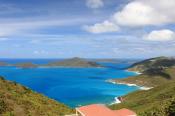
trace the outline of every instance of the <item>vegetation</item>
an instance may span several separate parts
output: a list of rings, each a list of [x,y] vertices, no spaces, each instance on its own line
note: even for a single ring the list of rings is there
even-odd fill
[[[5,62],[0,62],[0,66],[6,66],[9,65]]]
[[[138,76],[126,78],[124,79],[119,79],[113,81],[120,83],[125,83],[136,84],[141,86],[154,87],[159,85],[162,84],[173,81],[175,80],[175,60],[174,58],[158,57],[159,58],[154,58],[142,61],[131,66],[128,70],[133,71],[138,71],[142,73],[143,74],[138,75]]]
[[[19,63],[14,65],[14,66],[24,68],[36,68],[37,66],[38,65],[28,62],[24,63]]]
[[[143,90],[134,92],[127,95],[122,98],[124,98],[124,102],[110,106],[111,109],[117,109],[126,108],[131,109],[136,112],[139,116],[175,116],[175,82],[173,81],[159,86],[149,90],[145,91]]]
[[[124,100],[121,104],[117,104],[110,106],[110,108],[115,109],[128,108],[134,110],[140,116],[175,116],[175,59],[173,58],[159,57],[158,58],[154,58],[146,60],[134,64],[127,70],[134,71],[138,71],[142,73],[143,74],[138,75],[138,76],[121,79],[113,80],[119,83],[125,83],[136,84],[142,86],[153,87],[155,88],[146,91],[142,90],[131,93],[125,96],[123,96]]]
[[[152,74],[151,72],[148,73],[144,73],[140,75],[132,77],[124,78],[125,79],[120,79],[112,80],[118,83],[125,83],[136,84],[142,86],[151,87],[155,87],[161,84],[162,84],[173,81],[175,80],[175,67],[170,67],[172,68],[167,68],[160,71],[158,70],[152,70]]]
[[[88,61],[85,59],[80,58],[76,57],[74,58],[68,59],[61,61],[50,62],[46,64],[35,64],[31,62],[25,62],[13,64],[8,64],[4,62],[0,62],[0,66],[13,66],[23,68],[36,68],[40,66],[47,67],[103,67],[103,66],[99,64],[94,61]]]
[[[73,110],[63,104],[59,103],[40,94],[36,93],[29,89],[14,82],[7,81],[2,77],[0,77],[0,115],[3,116],[62,116],[66,114],[70,114],[74,112]]]
[[[54,62],[44,65],[45,66],[50,66],[48,67],[52,66],[50,67],[54,66],[58,66],[71,67],[103,67],[101,65],[96,63],[96,62],[89,61],[79,58],[75,57],[75,58],[63,60],[63,61]]]
[[[149,59],[139,62],[135,63],[132,65],[131,66],[128,70],[133,71],[138,71],[142,73],[143,73],[148,70],[152,69],[155,70],[155,69],[159,70],[170,67],[175,66],[175,58],[163,57],[156,57],[158,58],[153,58]]]

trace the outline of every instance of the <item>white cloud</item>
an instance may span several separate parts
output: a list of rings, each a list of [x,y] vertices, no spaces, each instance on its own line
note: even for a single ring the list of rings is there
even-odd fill
[[[119,27],[115,24],[109,21],[105,21],[102,23],[98,23],[94,25],[90,26],[84,26],[84,29],[89,32],[98,34],[99,33],[111,32],[115,32],[119,30]]]
[[[102,0],[86,0],[86,5],[90,8],[96,9],[97,8],[103,7],[104,4]]]
[[[139,2],[133,2],[125,6],[123,10],[114,14],[113,18],[115,22],[121,25],[128,26],[141,26],[154,24],[158,24],[165,21],[166,19],[167,18],[163,16],[155,11],[155,9],[154,9],[148,5],[143,4],[145,3]],[[155,20],[158,18],[160,20]]]
[[[114,25],[130,27],[151,26],[163,25],[175,23],[175,13],[173,9],[175,8],[175,0],[137,0],[133,0],[127,4],[119,11],[118,11],[115,13],[108,19],[111,24]],[[103,23],[101,23],[101,25],[98,23],[93,26],[89,26],[93,29],[97,27],[96,25],[102,27]],[[105,32],[107,32],[108,28],[107,27]],[[103,26],[104,28],[106,27],[104,26]],[[101,32],[103,32],[102,30]],[[110,30],[109,31],[110,33]]]
[[[171,9],[175,8],[175,0],[140,0],[136,0],[127,4],[121,11],[117,12],[113,15],[113,19],[117,24],[127,26],[140,26],[155,25],[159,25],[171,23],[175,23],[175,12]]]
[[[85,23],[92,21],[84,17],[78,18],[73,18],[71,21],[69,18],[65,19],[64,18],[60,19],[56,18],[55,19],[40,17],[37,18],[20,19],[11,18],[13,19],[0,19],[0,36],[4,36],[19,35],[25,34],[31,31],[33,31],[41,29],[46,27],[55,26],[67,26],[78,25],[87,22]]]
[[[175,32],[172,31],[167,29],[163,29],[165,30],[157,30],[153,31],[148,34],[144,36],[144,39],[152,41],[168,41],[175,40]]]

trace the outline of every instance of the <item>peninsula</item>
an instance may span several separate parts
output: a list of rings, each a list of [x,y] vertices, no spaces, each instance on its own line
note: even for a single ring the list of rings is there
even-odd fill
[[[142,61],[134,64],[130,67],[127,69],[130,71],[138,72],[141,73],[137,76],[122,79],[118,79],[112,80],[117,83],[131,84],[135,84],[141,86],[151,87],[155,87],[161,84],[162,84],[175,80],[175,60],[174,58],[162,57],[156,57],[158,58],[154,58]]]
[[[119,109],[124,107],[127,108],[131,109],[136,112],[139,116],[174,116],[175,114],[175,60],[174,58],[162,57],[157,57],[159,58],[154,58],[146,60],[134,64],[127,70],[132,71],[136,71],[141,73],[140,75],[123,79],[120,79],[112,80],[117,83],[130,84],[135,84],[141,86],[153,87],[154,88],[144,91],[146,90],[141,90],[134,92],[131,93],[127,95],[123,96],[124,101],[123,102],[119,104],[115,104],[111,106],[108,106],[112,109]]]

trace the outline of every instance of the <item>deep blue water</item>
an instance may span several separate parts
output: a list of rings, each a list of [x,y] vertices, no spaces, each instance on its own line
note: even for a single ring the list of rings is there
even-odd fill
[[[140,88],[136,87],[134,87],[123,85],[116,85],[109,83],[106,82],[107,79],[118,78],[127,78],[125,77],[136,75],[135,73],[119,69],[122,68],[127,67],[131,64],[123,63],[101,63],[106,66],[108,67],[104,68],[37,68],[25,69],[13,67],[0,67],[0,75],[4,76],[6,79],[10,80],[15,81],[32,89],[33,90],[43,94],[49,97],[64,103],[67,105],[71,107],[75,107],[81,105],[85,105],[95,103],[102,103],[109,104],[113,102],[114,101],[114,97],[124,95],[128,93],[136,90]],[[45,63],[51,60],[32,60],[32,62],[39,63]],[[6,61],[15,63],[18,62],[22,62],[25,60],[6,60]]]

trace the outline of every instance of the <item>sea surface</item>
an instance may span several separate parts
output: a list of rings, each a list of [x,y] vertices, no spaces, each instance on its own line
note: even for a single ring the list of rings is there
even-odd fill
[[[131,63],[129,62],[123,62],[116,61],[118,62],[102,62],[104,63],[98,62],[101,64],[107,67],[103,68],[66,68],[62,67],[58,68],[30,68],[26,69],[14,67],[0,67],[0,75],[5,77],[8,80],[14,81],[19,83],[30,88],[35,91],[43,94],[49,97],[65,104],[73,108],[78,106],[96,103],[105,104],[110,104],[114,102],[114,98],[118,96],[121,96],[131,92],[139,89],[139,87],[133,86],[121,85],[113,84],[105,81],[109,79],[120,78],[125,78],[127,77],[136,75],[136,73],[126,71],[126,70],[123,69],[131,65]],[[35,63],[40,64],[46,63],[51,61],[55,61],[55,59],[0,59],[0,61],[4,61],[6,62],[13,63],[26,62],[26,61]]]

